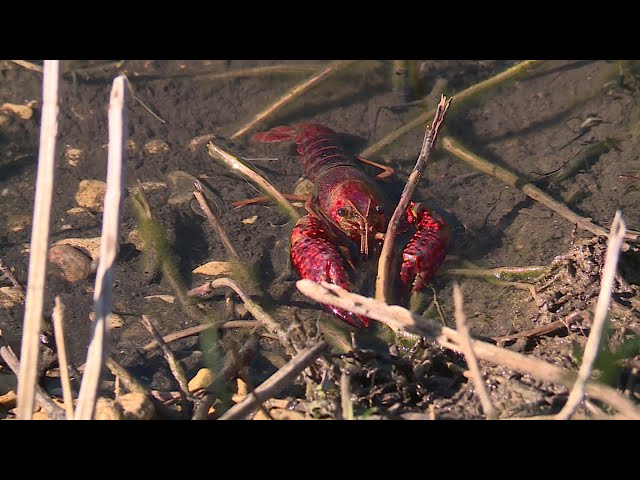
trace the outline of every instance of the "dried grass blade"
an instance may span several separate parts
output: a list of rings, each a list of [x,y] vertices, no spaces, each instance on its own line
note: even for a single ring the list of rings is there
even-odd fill
[[[111,313],[113,268],[117,252],[121,202],[124,186],[124,172],[123,165],[127,127],[126,115],[127,81],[126,76],[119,76],[113,81],[109,110],[109,141],[107,183],[100,252],[100,259],[97,272],[94,299],[95,320],[93,324],[93,334],[88,353],[85,371],[74,419],[91,419],[94,411],[102,369],[106,355],[107,331],[106,317]]]
[[[327,341],[322,341],[302,351],[257,388],[242,402],[233,407],[220,417],[220,420],[245,419],[249,415],[259,408],[262,402],[278,394],[282,389],[295,380],[300,373],[317,359],[320,354],[328,345]]]
[[[54,332],[60,370],[61,381],[63,392],[64,406],[67,420],[72,420],[74,417],[74,409],[72,392],[64,336],[64,320],[65,306],[61,301],[59,296],[55,296],[55,304],[52,317],[53,319]]]
[[[17,418],[28,419],[32,417],[38,365],[41,324],[43,312],[44,290],[47,266],[47,254],[49,238],[50,219],[54,181],[56,136],[58,128],[57,120],[58,104],[58,87],[60,75],[58,60],[47,60],[44,65],[43,88],[43,99],[38,166],[33,219],[33,228],[30,246],[30,255],[21,355],[22,362],[18,379],[17,406]]]
[[[456,326],[461,338],[461,345],[464,351],[464,355],[472,375],[472,378],[486,418],[490,420],[494,420],[498,418],[498,413],[492,403],[479,367],[478,361],[472,346],[469,330],[466,324],[466,316],[463,310],[463,298],[460,286],[454,283],[454,301]]]

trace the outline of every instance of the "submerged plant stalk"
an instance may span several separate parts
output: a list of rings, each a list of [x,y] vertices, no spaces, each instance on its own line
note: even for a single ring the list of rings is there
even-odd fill
[[[581,228],[599,236],[607,237],[609,233],[607,230],[595,224],[588,219],[577,214],[562,203],[554,199],[534,185],[521,178],[515,173],[502,166],[497,165],[465,148],[461,143],[451,137],[444,137],[442,141],[443,148],[465,162],[471,167],[497,178],[513,188],[517,188],[528,196],[549,208]],[[632,241],[637,241],[638,235],[634,233],[626,233],[625,238]]]
[[[352,63],[353,61],[342,60],[334,62],[302,83],[296,86],[263,111],[259,113],[250,121],[231,136],[230,139],[235,139],[241,136],[251,129],[260,122],[272,115],[278,110],[300,96],[311,88],[330,76]]]
[[[519,63],[508,69],[488,79],[471,86],[459,92],[452,95],[458,104],[472,95],[497,85],[532,66],[536,61],[532,60],[528,60]],[[383,138],[360,153],[360,156],[367,158],[372,156],[396,140],[410,131],[422,125],[434,116],[437,109],[433,108],[419,115],[406,124],[388,134]]]

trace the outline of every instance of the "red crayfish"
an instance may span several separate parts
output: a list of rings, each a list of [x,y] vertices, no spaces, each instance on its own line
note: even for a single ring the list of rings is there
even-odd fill
[[[291,234],[291,254],[292,264],[300,276],[318,282],[323,280],[351,291],[346,265],[354,266],[358,256],[369,256],[371,251],[378,254],[388,221],[384,197],[372,177],[368,175],[357,161],[343,150],[340,137],[335,131],[318,124],[303,123],[291,126],[281,126],[254,135],[252,140],[260,142],[275,142],[294,141],[303,163],[306,177],[315,185],[306,203],[308,214],[298,220]],[[402,231],[411,236],[403,251],[399,274],[401,288],[415,292],[421,290],[433,277],[444,260],[451,230],[441,216],[412,201],[403,218]],[[368,326],[368,318],[334,307],[324,306],[343,321],[357,327]]]

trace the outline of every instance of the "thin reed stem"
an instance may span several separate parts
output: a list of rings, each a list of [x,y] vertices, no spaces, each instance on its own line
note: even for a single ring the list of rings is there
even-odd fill
[[[97,271],[94,295],[94,305],[95,319],[93,323],[93,333],[88,352],[86,365],[74,419],[90,420],[93,416],[103,367],[107,349],[107,317],[111,312],[113,281],[113,269],[118,247],[118,237],[122,194],[125,186],[123,165],[127,127],[126,105],[127,95],[127,80],[125,76],[118,76],[113,83],[109,107],[109,140],[107,178],[107,185],[104,203],[103,225],[100,246],[100,258]]]
[[[54,182],[56,137],[58,129],[57,119],[58,103],[58,87],[60,75],[58,60],[46,60],[44,64],[43,87],[43,100],[41,124],[39,154],[33,218],[33,227],[30,246],[30,255],[21,352],[21,362],[17,395],[17,418],[30,420],[32,416],[39,358],[41,323],[43,314],[44,292],[47,264],[47,253],[49,240],[50,220]]]

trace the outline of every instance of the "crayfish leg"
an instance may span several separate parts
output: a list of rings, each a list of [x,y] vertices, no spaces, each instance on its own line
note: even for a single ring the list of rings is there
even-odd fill
[[[402,256],[402,262],[400,270],[400,278],[402,286],[406,289],[411,286],[411,293],[420,292],[433,278],[445,259],[450,241],[451,235],[449,226],[439,214],[420,208],[416,209],[415,204],[411,204],[407,213],[408,222],[414,224],[416,228],[415,233],[404,249]]]
[[[328,236],[320,221],[314,215],[306,215],[298,220],[292,231],[291,240],[291,257],[293,265],[301,278],[310,279],[315,282],[325,281],[339,286],[350,291],[351,287],[344,264],[344,260],[330,241]],[[345,322],[355,327],[368,326],[369,319],[339,308],[323,304],[323,307]]]

